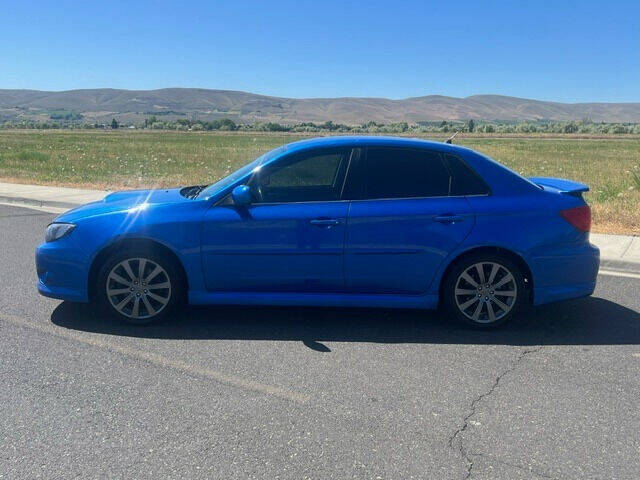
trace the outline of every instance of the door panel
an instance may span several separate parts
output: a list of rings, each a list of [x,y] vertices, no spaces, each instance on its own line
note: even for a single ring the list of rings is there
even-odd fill
[[[349,291],[367,293],[390,293],[421,294],[426,292],[437,270],[446,256],[460,244],[471,231],[475,220],[465,197],[435,197],[431,198],[353,201],[350,207],[345,244],[345,265],[346,287]]]
[[[256,204],[247,208],[231,206],[214,206],[206,214],[203,225],[202,242],[203,268],[207,289],[215,291],[289,291],[313,292],[344,291],[343,253],[348,202],[344,201],[282,204]]]

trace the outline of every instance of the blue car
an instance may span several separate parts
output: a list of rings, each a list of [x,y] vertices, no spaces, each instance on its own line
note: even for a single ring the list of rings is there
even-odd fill
[[[92,302],[124,321],[139,324],[158,320],[183,303],[202,305],[220,304],[385,307],[432,309],[442,306],[451,317],[478,327],[493,327],[507,322],[524,304],[538,305],[592,294],[599,266],[599,250],[589,243],[590,209],[582,197],[589,187],[577,182],[551,178],[524,178],[489,158],[467,148],[416,139],[359,136],[322,138],[291,143],[269,152],[215,184],[162,190],[143,190],[112,193],[102,201],[85,205],[60,215],[47,228],[45,242],[36,249],[38,291],[45,296],[76,302]]]

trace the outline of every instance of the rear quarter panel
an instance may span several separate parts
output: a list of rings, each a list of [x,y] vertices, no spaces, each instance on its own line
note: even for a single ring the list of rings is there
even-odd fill
[[[510,250],[520,256],[530,268],[535,288],[547,288],[594,281],[599,264],[593,255],[593,248],[589,243],[589,235],[577,230],[561,217],[560,211],[585,204],[583,198],[559,193],[551,189],[542,189],[494,161],[468,150],[463,157],[485,180],[491,188],[491,194],[487,196],[473,196],[467,197],[476,220],[474,229],[456,251],[452,253],[441,270],[439,281],[448,264],[464,252],[480,247],[498,247]],[[436,294],[440,281],[432,283],[431,291]]]

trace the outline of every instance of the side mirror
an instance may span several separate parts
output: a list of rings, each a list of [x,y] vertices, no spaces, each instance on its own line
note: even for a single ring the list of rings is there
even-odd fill
[[[233,188],[231,196],[233,201],[235,205],[242,206],[246,206],[250,205],[252,201],[250,188],[245,185],[240,185]]]

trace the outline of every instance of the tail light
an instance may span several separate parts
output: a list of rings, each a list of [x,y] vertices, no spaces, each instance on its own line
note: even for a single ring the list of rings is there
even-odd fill
[[[574,227],[582,232],[586,232],[590,231],[591,225],[591,208],[587,205],[581,206],[569,209],[563,210],[560,213],[562,217],[566,220]]]

